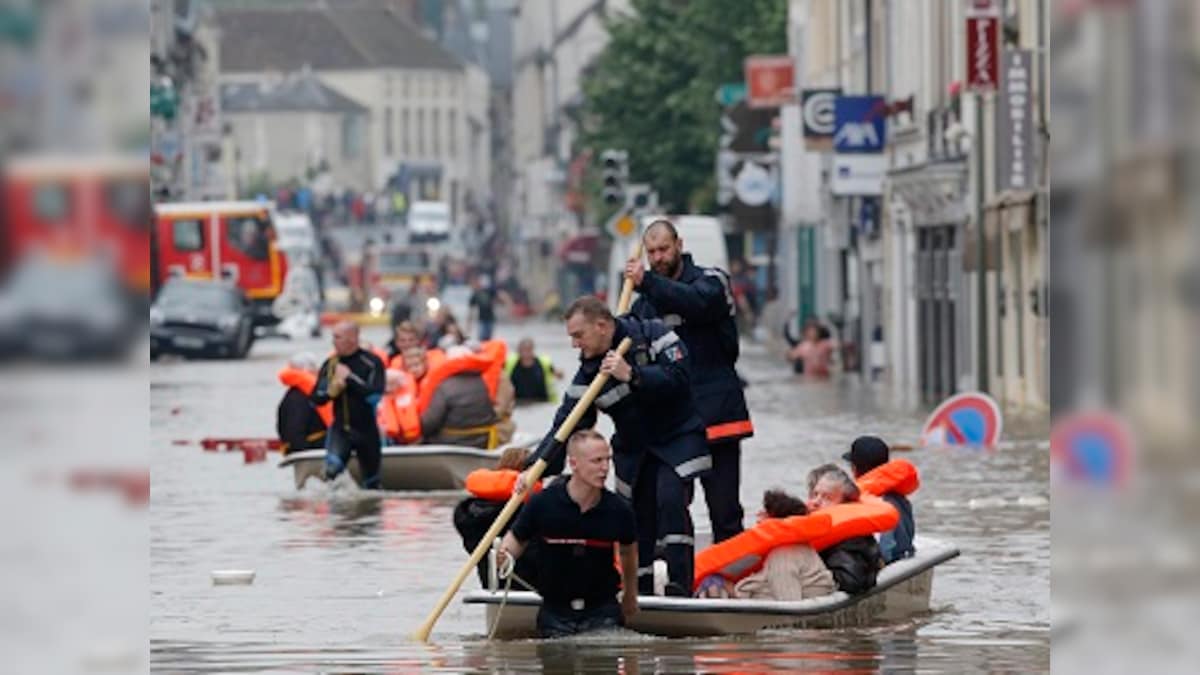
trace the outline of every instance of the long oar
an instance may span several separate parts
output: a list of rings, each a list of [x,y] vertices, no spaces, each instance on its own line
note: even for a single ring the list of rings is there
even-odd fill
[[[629,279],[626,279],[623,285],[621,294],[618,301],[617,310],[618,315],[626,313],[629,310],[632,299],[633,285]],[[640,259],[642,252],[642,243],[640,238],[635,244],[629,258],[631,260],[635,260]]]
[[[425,621],[415,634],[416,639],[426,643],[434,626],[464,581],[469,576],[486,553],[495,538],[507,523],[524,498],[524,494],[514,492],[504,507],[433,609]],[[592,404],[609,377],[608,373],[598,373],[553,437],[560,444],[565,443],[582,416]],[[547,463],[544,458],[539,458],[529,470],[528,485],[532,486],[544,473]],[[618,306],[618,314],[627,311],[632,291],[632,281],[626,278]],[[622,357],[633,344],[627,336],[619,344],[616,351]],[[635,256],[640,254],[640,242],[635,248]]]

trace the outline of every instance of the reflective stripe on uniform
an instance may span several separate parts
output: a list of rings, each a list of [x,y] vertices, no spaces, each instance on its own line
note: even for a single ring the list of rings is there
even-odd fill
[[[663,323],[670,328],[674,328],[684,324],[684,319],[678,314],[668,314],[662,317]]]
[[[643,576],[648,575],[652,576],[654,571],[653,565],[645,567],[639,567],[637,570],[637,576]]]
[[[718,270],[710,268],[704,268],[704,274],[716,277],[722,285],[729,309],[729,315],[734,316],[736,311],[736,307],[730,283],[725,274]]]
[[[735,436],[741,436],[753,434],[754,429],[751,420],[741,420],[708,426],[706,429],[706,436],[708,441],[714,441]]]
[[[669,534],[658,540],[657,545],[663,546],[670,545],[694,545],[694,539],[692,536],[680,534]]]
[[[580,384],[572,384],[565,391],[566,396],[575,399],[581,399],[589,386]]]
[[[630,386],[626,383],[622,383],[595,399],[596,405],[603,409],[613,406],[621,400],[632,393]]]
[[[649,348],[651,357],[655,357],[666,349],[679,341],[678,335],[673,331],[669,331],[652,342]]]
[[[711,455],[705,454],[706,455],[689,460],[678,465],[675,468],[676,473],[681,477],[686,478],[702,471],[707,470],[712,468],[712,460]]]

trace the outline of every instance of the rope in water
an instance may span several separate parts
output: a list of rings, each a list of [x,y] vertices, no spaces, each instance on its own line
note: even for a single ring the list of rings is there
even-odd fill
[[[498,574],[505,579],[505,584],[501,602],[497,610],[495,620],[489,632],[487,639],[489,642],[493,640],[501,618],[503,610],[506,604],[514,577],[528,588],[534,588],[531,584],[515,573],[515,564],[514,559],[510,557],[506,557],[505,562],[498,570]]]

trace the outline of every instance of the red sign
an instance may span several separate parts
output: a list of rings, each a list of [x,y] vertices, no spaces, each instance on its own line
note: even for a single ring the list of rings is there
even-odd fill
[[[747,103],[750,108],[776,108],[796,100],[794,80],[794,64],[790,56],[750,56],[744,60],[744,73],[747,86]]]
[[[994,92],[998,87],[999,76],[1000,18],[996,16],[973,16],[966,19],[967,31],[967,71],[966,83],[969,90],[976,92]]]

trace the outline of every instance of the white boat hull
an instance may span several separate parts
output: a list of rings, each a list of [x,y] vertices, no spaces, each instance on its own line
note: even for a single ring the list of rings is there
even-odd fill
[[[388,446],[382,449],[381,476],[381,488],[385,490],[410,491],[448,490],[463,488],[467,475],[478,468],[493,468],[503,449],[485,450],[468,447],[445,445]],[[298,490],[310,479],[323,480],[325,449],[316,449],[289,453],[280,462],[279,467],[292,467],[295,485]],[[361,484],[361,472],[356,458],[352,457],[346,468],[356,481]],[[531,447],[536,439],[516,439],[512,445]]]
[[[823,597],[791,602],[725,599],[720,600],[645,596],[639,597],[639,610],[629,627],[639,632],[668,637],[695,637],[753,633],[766,629],[793,628],[833,628],[865,626],[876,622],[901,620],[929,610],[934,566],[960,555],[954,546],[926,538],[918,538],[918,556],[891,564],[879,573],[876,587],[865,594],[852,596],[839,592]],[[534,637],[537,612],[540,606],[540,596],[530,592],[510,592],[502,610],[503,591],[474,591],[466,594],[464,604],[485,604],[488,631],[500,618],[495,636],[507,639]]]

